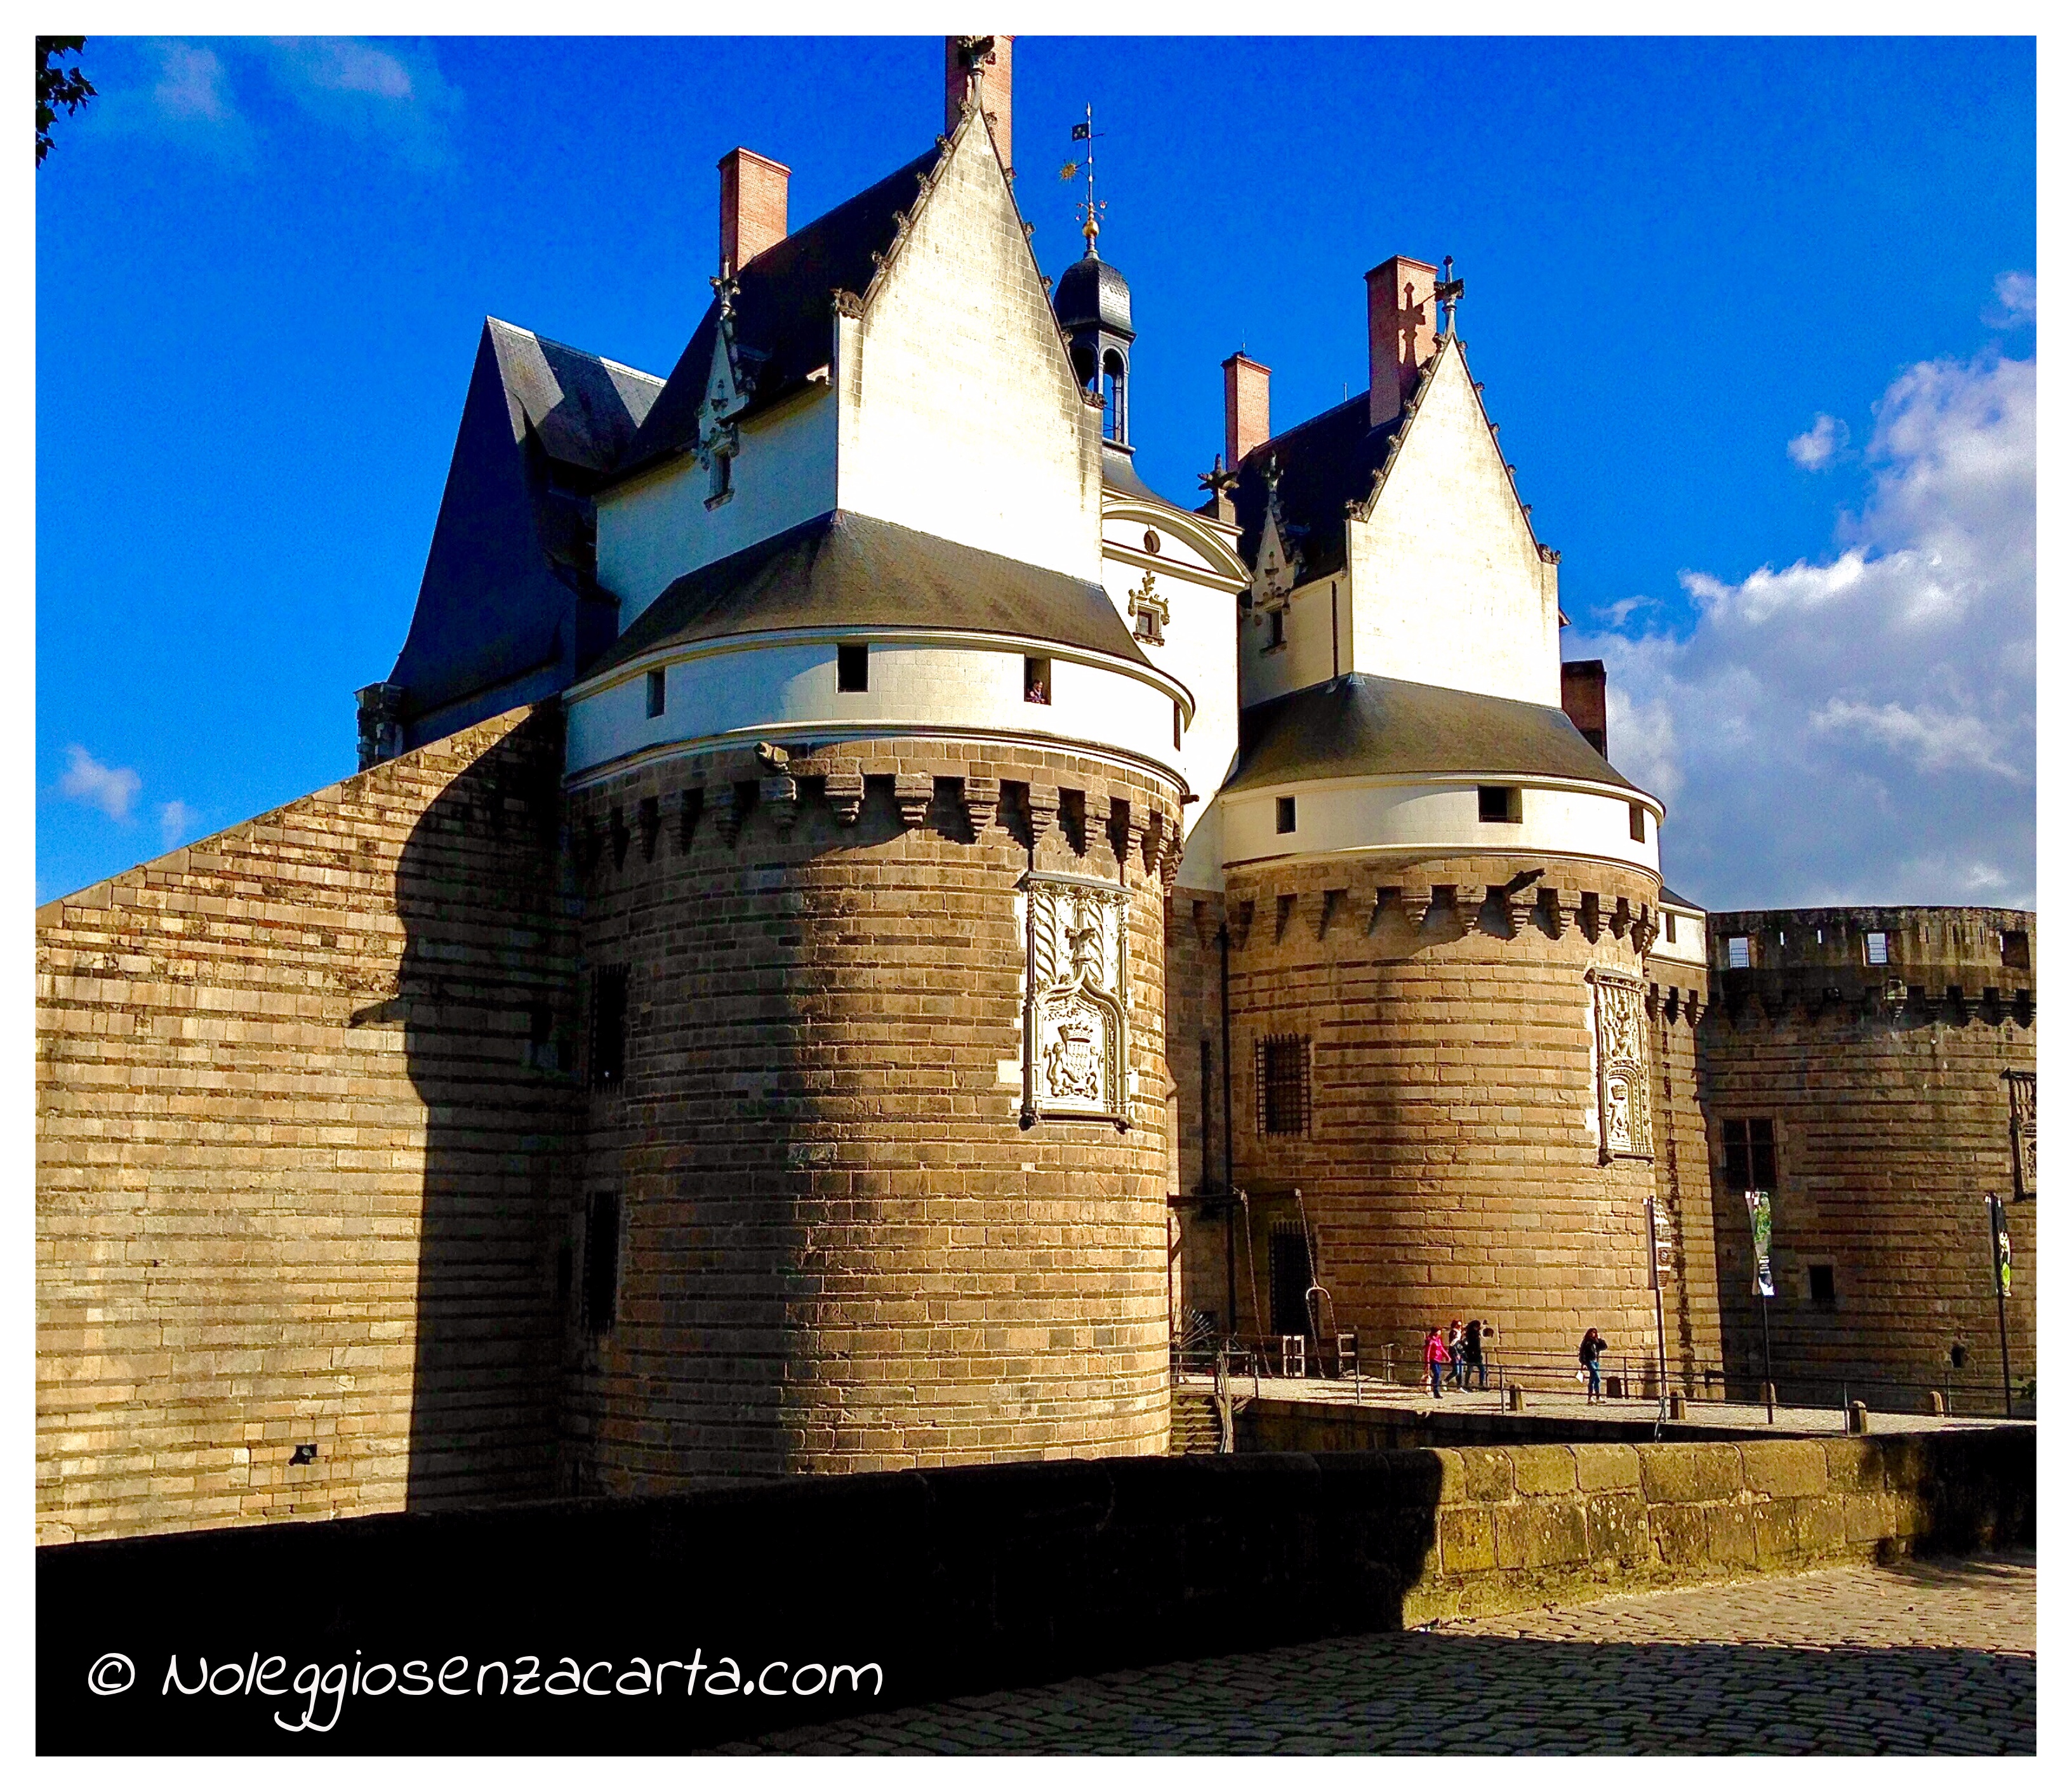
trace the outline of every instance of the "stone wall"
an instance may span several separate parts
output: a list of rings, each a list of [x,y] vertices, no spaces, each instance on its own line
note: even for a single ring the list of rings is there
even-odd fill
[[[255,1642],[249,1607],[225,1587],[322,1588],[301,1622],[266,1639],[306,1661],[506,1660],[528,1650],[589,1663],[701,1659],[716,1675],[726,1656],[750,1679],[768,1663],[879,1663],[883,1682],[811,1704],[815,1719],[1119,1668],[1400,1627],[1445,1616],[1827,1564],[2035,1543],[2036,1432],[2016,1427],[1911,1436],[1043,1462],[786,1480],[656,1499],[572,1502],[44,1548],[38,1558],[39,1722],[51,1733],[111,1736],[123,1721],[148,1723],[137,1745],[150,1749],[278,1746],[265,1698],[93,1699],[85,1670],[117,1634],[146,1686],[160,1683],[168,1650],[245,1664]],[[355,1698],[320,1745],[357,1753],[434,1748],[676,1750],[800,1720],[787,1699],[684,1695],[678,1677],[665,1698]]]
[[[561,1326],[557,1297],[573,1085],[547,1066],[572,1029],[574,925],[556,875],[560,744],[556,713],[517,712],[452,736],[38,910],[38,1510],[40,1535],[58,1539],[543,1494],[553,1487]]]
[[[627,969],[629,1013],[623,1088],[590,1096],[587,1192],[617,1198],[624,1219],[615,1318],[590,1338],[573,1410],[588,1486],[619,1492],[667,1490],[727,1474],[862,1469],[1164,1449],[1166,1432],[1168,1106],[1161,867],[1177,862],[1178,790],[1093,761],[1034,750],[894,740],[816,750],[776,772],[745,749],[663,758],[578,789],[570,801],[586,879],[585,958]],[[1029,951],[1018,891],[1030,867],[1128,885],[1128,1120],[1022,1119],[1022,997]]]
[[[1657,890],[1651,876],[1588,861],[1536,861],[1536,879],[1511,860],[1375,856],[1233,869],[1228,878],[1238,1173],[1248,1202],[1239,1236],[1242,1330],[1269,1329],[1272,1228],[1307,1219],[1318,1239],[1318,1268],[1340,1329],[1358,1329],[1370,1370],[1384,1340],[1412,1353],[1425,1326],[1482,1316],[1512,1365],[1570,1366],[1582,1330],[1596,1325],[1617,1350],[1654,1358],[1655,1320],[1645,1234],[1645,1201],[1659,1186],[1664,1145],[1687,1150],[1696,1095],[1680,1041],[1667,1101],[1657,1100],[1658,1161],[1599,1160],[1590,968],[1647,976],[1640,950]],[[1256,1047],[1274,1035],[1309,1041],[1310,1103],[1307,1130],[1292,1136],[1262,1130]],[[1716,1350],[1702,1302],[1676,1317],[1675,1334],[1708,1358]],[[1684,1177],[1676,1189],[1682,1208],[1703,1203]]]
[[[1892,909],[1716,914],[1710,919],[1715,1002],[1701,1025],[1726,1371],[1745,1387],[1759,1377],[1763,1343],[1745,1204],[1726,1171],[1725,1128],[1737,1120],[1769,1118],[1777,1141],[1770,1328],[1774,1376],[1787,1397],[1838,1397],[1841,1381],[1874,1405],[1922,1409],[1928,1389],[1947,1387],[1965,1411],[1996,1410],[2001,1395],[1999,1336],[1984,1194],[2013,1193],[2007,1071],[2035,1074],[2034,915],[2018,910]],[[2016,1387],[2033,1374],[2036,1355],[2036,1206],[2033,1200],[2008,1206],[2016,1272],[2007,1314]],[[1884,934],[1889,963],[1865,964],[1864,935]],[[1730,967],[1726,942],[1751,940],[1751,966]],[[1832,1272],[1832,1302],[1819,1298],[1811,1273],[1818,1266]]]
[[[1194,1313],[1208,1314],[1217,1330],[1231,1324],[1231,1301],[1223,1271],[1223,1220],[1217,1202],[1224,1182],[1223,1054],[1219,991],[1224,904],[1221,893],[1181,886],[1173,892],[1166,917],[1169,1064],[1174,1087],[1175,1176],[1168,1194],[1173,1204],[1174,1303],[1177,1326],[1184,1332]]]

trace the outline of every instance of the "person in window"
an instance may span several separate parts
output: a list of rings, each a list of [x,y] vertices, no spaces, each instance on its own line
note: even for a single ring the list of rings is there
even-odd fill
[[[1592,1402],[1599,1401],[1602,1396],[1600,1360],[1607,1346],[1596,1327],[1588,1329],[1579,1346],[1578,1358],[1587,1381],[1587,1399]]]
[[[1424,1360],[1429,1373],[1433,1397],[1436,1399],[1441,1398],[1442,1378],[1451,1359],[1447,1346],[1439,1328],[1434,1326],[1427,1331],[1424,1346]]]

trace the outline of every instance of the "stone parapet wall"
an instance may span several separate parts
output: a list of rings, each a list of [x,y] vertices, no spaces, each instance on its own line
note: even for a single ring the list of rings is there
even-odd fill
[[[1438,1465],[1437,1531],[1403,1607],[1405,1625],[1739,1575],[1790,1572],[1837,1563],[1889,1560],[1914,1552],[2021,1547],[2035,1539],[2034,1432],[1995,1432],[1704,1443],[1540,1445],[1431,1451]]]
[[[87,1667],[107,1646],[111,1620],[147,1677],[172,1650],[244,1663],[253,1645],[250,1613],[224,1587],[323,1588],[322,1659],[400,1662],[436,1650],[505,1661],[541,1636],[578,1662],[689,1659],[694,1639],[714,1674],[724,1652],[749,1676],[764,1662],[879,1663],[884,1682],[812,1701],[816,1719],[1100,1671],[1412,1626],[1437,1617],[1845,1561],[2034,1546],[2037,1434],[2019,1427],[1914,1436],[1058,1461],[784,1480],[660,1498],[576,1502],[46,1548],[37,1557],[45,1723],[68,1733],[117,1706],[87,1692]],[[668,1697],[355,1699],[335,1737],[347,1749],[682,1748],[800,1720],[791,1700],[683,1696],[676,1679]],[[151,1713],[155,1745],[222,1748],[235,1723],[274,1735],[261,1699],[161,1700]]]
[[[1659,886],[1651,875],[1593,861],[1462,857],[1439,860],[1372,855],[1235,869],[1228,878],[1239,1181],[1248,1199],[1238,1238],[1242,1330],[1271,1330],[1272,1228],[1307,1219],[1318,1240],[1318,1269],[1339,1330],[1357,1329],[1370,1356],[1385,1339],[1411,1350],[1427,1325],[1478,1316],[1492,1323],[1509,1360],[1570,1361],[1584,1328],[1596,1325],[1618,1351],[1653,1353],[1655,1322],[1644,1216],[1648,1196],[1669,1194],[1686,1268],[1667,1293],[1679,1371],[1717,1354],[1710,1308],[1696,1284],[1708,1268],[1709,1190],[1682,1167],[1696,1128],[1696,1091],[1688,1041],[1696,992],[1654,989],[1649,1051],[1669,1040],[1670,1062],[1654,1066],[1655,1158],[1601,1161],[1590,972],[1614,972],[1646,985]],[[1309,1041],[1309,1124],[1297,1135],[1265,1131],[1257,1070],[1259,1042],[1279,1035]]]
[[[589,1342],[571,1414],[586,1487],[652,1492],[741,1473],[864,1469],[1164,1449],[1166,1433],[1168,1100],[1165,1037],[1164,878],[1178,859],[1178,789],[1114,765],[1065,754],[935,739],[837,745],[783,760],[743,750],[654,759],[575,790],[571,820],[586,889],[583,951],[589,966],[627,968],[629,1009],[623,1089],[590,1096],[586,1190],[616,1195],[623,1216],[616,1318]],[[1128,1121],[1022,1118],[1023,996],[1030,950],[1020,886],[1031,868],[1128,886]]]
[[[556,873],[560,744],[557,713],[519,711],[440,741],[38,910],[38,1510],[39,1535],[60,1539],[545,1494],[553,1490],[561,1322],[557,1292],[574,1089],[549,1056],[572,1030],[574,923]]]

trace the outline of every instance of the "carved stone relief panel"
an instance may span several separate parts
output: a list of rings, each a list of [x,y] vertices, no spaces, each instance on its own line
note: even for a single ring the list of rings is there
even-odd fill
[[[1638,980],[1599,969],[1587,973],[1594,991],[1600,1153],[1602,1162],[1621,1157],[1652,1159],[1653,1152],[1651,1089],[1643,990]]]
[[[1083,878],[1031,874],[1026,881],[1029,956],[1024,1026],[1024,1123],[1048,1117],[1097,1118],[1126,1124],[1126,927],[1128,891]]]

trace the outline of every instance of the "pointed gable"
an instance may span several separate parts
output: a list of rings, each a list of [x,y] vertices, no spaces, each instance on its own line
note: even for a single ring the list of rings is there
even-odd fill
[[[1558,707],[1560,699],[1559,619],[1554,558],[1538,545],[1477,391],[1458,338],[1441,338],[1363,501],[1346,518],[1344,530],[1350,579],[1352,667],[1361,672]]]
[[[843,319],[840,507],[995,553],[1092,579],[1099,576],[1101,462],[1099,421],[1078,383],[1005,171],[984,126],[968,112],[853,319]]]

